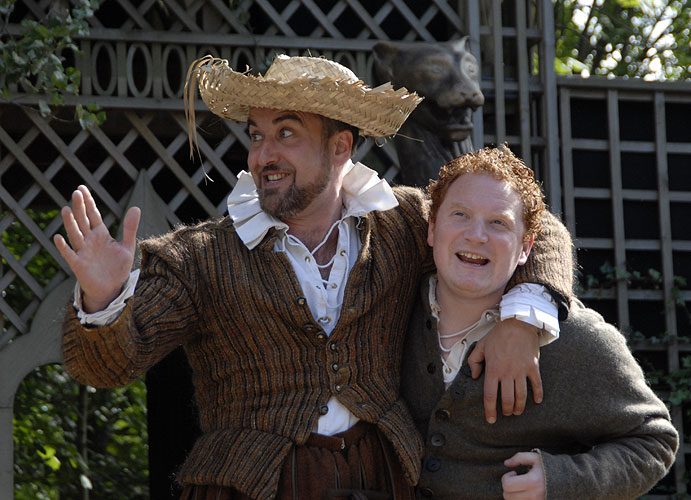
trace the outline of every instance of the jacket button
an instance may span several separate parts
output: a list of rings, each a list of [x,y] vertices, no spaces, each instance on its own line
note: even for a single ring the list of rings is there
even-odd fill
[[[427,365],[427,369],[428,373],[433,374],[436,372],[436,366],[434,363],[430,363]]]
[[[337,344],[335,342],[331,342],[330,344],[329,342],[329,349],[332,351],[336,351],[337,349]]]
[[[334,387],[334,391],[338,393],[340,393],[342,391],[343,387],[340,385],[336,384]]]
[[[306,298],[301,296],[296,299],[297,304],[301,306],[304,306],[306,303]]]
[[[320,340],[320,341],[325,339],[326,337],[325,333],[323,332],[319,332],[316,336],[317,339]]]
[[[426,498],[433,498],[434,494],[433,490],[432,490],[429,488],[421,488],[419,491],[421,497]]]
[[[465,393],[464,389],[460,387],[454,387],[451,392],[452,397],[455,399],[461,399],[464,397]]]
[[[425,324],[428,330],[431,330],[432,328],[432,321],[429,319],[427,319]]]
[[[320,415],[325,415],[328,413],[329,409],[327,405],[322,405],[321,407],[320,405],[319,411]]]
[[[334,372],[338,372],[339,368],[339,365],[337,363],[333,363],[331,366],[331,367]]]
[[[442,421],[445,422],[449,420],[451,415],[450,411],[445,409],[440,409],[435,412],[435,417],[438,421]]]
[[[312,324],[310,323],[308,323],[304,325],[304,329],[308,332],[310,332],[314,331],[316,327]]]
[[[441,464],[440,460],[433,458],[426,460],[426,469],[431,472],[435,472],[439,470],[441,468]]]
[[[444,434],[436,433],[431,436],[430,441],[433,446],[443,446],[445,443],[445,438]]]

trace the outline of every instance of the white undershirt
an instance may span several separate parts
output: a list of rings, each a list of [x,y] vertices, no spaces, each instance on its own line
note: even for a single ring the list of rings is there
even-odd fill
[[[459,335],[457,340],[450,349],[446,348],[448,355],[445,360],[443,355],[441,337],[439,338],[440,354],[443,366],[443,377],[446,389],[450,386],[462,367],[468,354],[468,350],[471,345],[485,337],[501,319],[498,308],[492,308],[483,311],[477,321],[466,333]],[[428,299],[432,316],[438,321],[441,309],[436,298],[436,286],[438,282],[436,275],[430,275],[429,280],[429,286]],[[555,340],[557,336],[543,328],[539,335],[539,343],[541,347]],[[534,294],[545,287],[534,284],[525,284],[530,291],[525,292]]]

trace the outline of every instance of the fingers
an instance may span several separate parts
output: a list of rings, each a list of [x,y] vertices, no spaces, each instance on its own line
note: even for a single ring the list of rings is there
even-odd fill
[[[546,491],[544,473],[542,465],[538,454],[534,452],[520,452],[503,462],[508,467],[525,466],[529,466],[530,470],[524,474],[519,474],[515,471],[510,471],[503,475],[501,479],[503,492],[503,497],[508,500],[544,500],[546,496]]]
[[[137,207],[131,207],[126,214],[123,221],[123,244],[133,252],[134,252],[136,244],[136,239],[137,231],[141,215],[141,210]]]
[[[467,359],[468,366],[470,367],[473,380],[476,379],[482,374],[485,358],[484,345],[484,341],[479,341],[475,348]]]
[[[488,372],[485,376],[484,387],[484,406],[486,419],[488,423],[492,424],[496,422],[497,416],[497,406],[498,380],[497,378],[490,376]]]
[[[77,254],[70,247],[62,236],[63,235],[56,234],[53,239],[55,245],[58,251],[63,258],[73,270],[77,258]]]
[[[516,471],[509,471],[501,477],[501,485],[505,495],[510,494],[515,495],[510,497],[504,496],[504,498],[533,498],[532,496],[528,496],[528,492],[535,487],[535,479],[527,474],[517,474]],[[517,496],[520,492],[526,495],[522,497]]]
[[[514,411],[515,399],[514,389],[516,382],[512,379],[505,380],[507,381],[501,380],[501,397],[502,415],[507,416],[512,415]]]
[[[532,466],[539,461],[539,456],[534,452],[518,452],[509,458],[504,461],[504,465],[508,467],[516,467],[521,465],[525,465]]]
[[[84,194],[79,188],[72,193],[72,210],[73,216],[83,237],[86,238],[91,228],[91,224],[87,215]]]
[[[519,378],[514,381],[514,388],[515,394],[514,405],[512,411],[513,415],[518,415],[522,414],[524,410],[526,405],[527,395],[527,382],[525,378]],[[504,393],[502,385],[502,395]]]
[[[102,224],[102,220],[101,215],[91,194],[86,186],[80,185],[78,188],[78,190],[82,195],[85,208],[85,212],[88,219],[90,223],[90,227],[92,228]]]
[[[540,371],[538,366],[536,366],[536,370],[529,373],[528,377],[530,381],[532,387],[533,393],[533,398],[534,402],[538,404],[542,402],[544,394]]]
[[[73,212],[69,207],[62,207],[61,214],[68,238],[73,249],[77,251],[83,246],[84,240],[84,236],[80,229]]]

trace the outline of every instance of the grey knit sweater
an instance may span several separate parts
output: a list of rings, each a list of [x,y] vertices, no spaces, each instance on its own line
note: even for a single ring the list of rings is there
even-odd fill
[[[405,344],[402,371],[401,392],[426,443],[418,491],[421,498],[485,500],[502,498],[501,476],[509,470],[502,462],[520,451],[538,450],[544,464],[547,498],[556,500],[633,499],[648,491],[667,471],[673,462],[678,443],[678,436],[665,406],[646,384],[642,371],[628,349],[624,337],[597,313],[574,299],[567,321],[563,322],[560,339],[542,348],[540,362],[545,398],[540,405],[532,404],[532,394],[522,416],[500,417],[492,426],[485,421],[483,407],[483,376],[474,381],[466,364],[446,391],[444,386],[436,326],[427,301],[428,279],[423,279],[420,296],[411,320]]]

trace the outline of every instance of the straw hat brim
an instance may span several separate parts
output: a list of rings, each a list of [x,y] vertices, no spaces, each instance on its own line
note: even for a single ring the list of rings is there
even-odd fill
[[[207,57],[196,61],[190,69],[191,76],[197,78],[200,94],[209,110],[220,117],[241,122],[247,122],[250,107],[310,112],[343,122],[358,128],[363,136],[383,137],[394,135],[422,99],[415,93],[410,93],[404,88],[394,90],[390,83],[371,89],[359,81],[347,81],[328,77],[320,78],[305,77],[288,81],[278,81],[235,71],[222,59]]]

